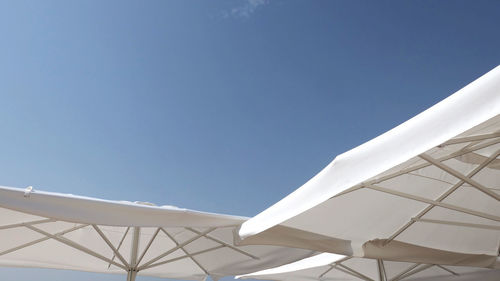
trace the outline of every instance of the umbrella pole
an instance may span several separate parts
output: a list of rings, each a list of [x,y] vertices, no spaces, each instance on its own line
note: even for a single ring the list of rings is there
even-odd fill
[[[136,266],[137,268],[137,258],[139,242],[140,231],[140,227],[134,227],[133,231],[133,235],[132,242],[130,264],[130,268],[127,273],[127,281],[135,281],[137,273]]]
[[[127,273],[127,281],[135,281],[135,280],[137,273],[136,271],[130,270]]]

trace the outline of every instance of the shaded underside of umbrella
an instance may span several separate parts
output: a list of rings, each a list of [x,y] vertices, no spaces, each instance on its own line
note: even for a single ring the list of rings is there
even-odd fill
[[[233,230],[247,218],[193,211],[170,206],[160,207],[137,203],[109,201],[76,196],[4,187],[0,187],[0,266],[54,268],[106,273],[127,274],[129,280],[134,280],[137,274],[150,276],[181,279],[202,280],[209,276],[216,281],[220,277],[246,273],[297,260],[312,255],[312,251],[263,246],[250,246],[236,247],[233,243]]]
[[[297,247],[355,256],[422,263],[498,267],[500,236],[500,69],[499,66],[448,98],[392,130],[358,147],[339,156],[323,170],[300,188],[271,207],[243,224],[239,231],[242,244],[264,244]]]
[[[469,267],[446,266],[434,264],[424,264],[388,261],[374,259],[347,257],[341,255],[325,253],[279,267],[265,270],[236,277],[240,279],[257,279],[283,281],[329,281],[342,280],[389,281],[410,280],[433,281],[447,281],[476,280],[492,281],[497,280],[500,275],[500,270]]]

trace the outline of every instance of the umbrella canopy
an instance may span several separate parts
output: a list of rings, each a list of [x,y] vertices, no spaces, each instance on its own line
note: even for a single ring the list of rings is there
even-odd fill
[[[244,223],[238,231],[243,244],[271,244],[305,248],[354,256],[423,263],[497,267],[500,238],[500,108],[500,67],[497,67],[446,99],[408,121],[376,138],[337,157],[324,169],[301,187],[271,207]]]
[[[310,281],[361,280],[373,281],[376,280],[387,281],[410,280],[433,281],[446,281],[473,280],[493,281],[498,279],[500,274],[500,270],[486,269],[482,268],[447,266],[428,264],[419,264],[350,257],[334,254],[324,253],[289,264],[274,268],[236,277],[240,279],[258,279],[284,281]]]
[[[112,201],[69,195],[37,191],[31,188],[23,189],[0,187],[0,266],[56,268],[106,273],[118,273],[127,274],[129,280],[134,280],[137,274],[160,277],[195,280],[202,280],[209,276],[215,280],[224,276],[246,273],[294,261],[312,255],[311,251],[279,247],[259,246],[250,246],[236,247],[233,243],[233,232],[237,226],[248,218],[242,217],[200,212],[168,206],[158,207],[151,204]]]

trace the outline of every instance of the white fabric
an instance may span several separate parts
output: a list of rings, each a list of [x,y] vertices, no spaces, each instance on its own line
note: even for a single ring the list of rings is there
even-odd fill
[[[237,276],[235,278],[249,279],[254,277],[258,279],[259,276],[270,275],[283,274],[292,273],[297,271],[309,269],[319,267],[327,266],[338,261],[346,256],[342,255],[327,253],[324,253],[317,255],[295,262],[277,267],[243,275]]]
[[[233,243],[233,233],[237,225],[241,224],[246,218],[241,217],[200,212],[168,206],[157,207],[150,204],[112,201],[46,192],[5,187],[0,187],[0,266],[35,267],[78,270],[105,273],[118,273],[125,274],[130,270],[135,270],[141,275],[179,279],[204,280],[208,274],[215,280],[224,276],[241,274],[297,260],[311,255],[312,251],[269,246],[249,246],[235,247]],[[134,237],[137,237],[137,247],[134,247]],[[100,231],[112,246],[100,235]]]
[[[383,270],[379,271],[377,260],[360,258],[347,257],[334,254],[324,253],[318,255],[285,265],[265,270],[235,277],[238,279],[252,279],[286,281],[305,281],[309,280],[314,281],[320,280],[324,281],[331,280],[379,280],[381,273],[384,280],[412,280],[433,281],[448,280],[452,281],[473,280],[481,280],[490,281],[497,280],[500,275],[500,270],[495,270],[479,268],[432,265],[423,265],[401,262],[382,261]]]
[[[106,225],[123,226],[163,226],[167,227],[176,226],[222,226],[239,224],[248,218],[242,217],[207,213],[185,209],[172,206],[153,206],[149,204],[140,204],[124,201],[115,201],[92,198],[67,194],[62,194],[33,190],[24,197],[19,188],[0,187],[0,206],[28,213],[32,213],[41,216],[68,221],[76,221],[82,223],[90,223]]]
[[[480,187],[473,187],[470,182],[464,183],[455,175],[435,165],[431,165],[418,155],[424,154],[433,158],[462,175],[467,175],[500,150],[500,67],[497,67],[451,96],[401,125],[374,139],[335,158],[328,166],[301,187],[274,205],[243,224],[238,232],[243,244],[270,244],[292,246],[364,257],[382,256],[389,259],[410,259],[413,253],[385,251],[384,247],[378,247],[376,251],[366,252],[367,248],[373,249],[378,240],[402,242],[398,245],[418,246],[421,254],[418,258],[423,262],[428,262],[432,255],[424,253],[427,249],[491,257],[488,262],[483,261],[481,266],[494,267],[495,259],[498,254],[500,231],[500,205],[498,199],[500,192],[500,174],[498,157],[471,177],[474,183],[479,183]],[[399,234],[396,233],[430,205],[425,200],[443,201],[447,206],[434,207],[418,218],[422,220],[414,223]],[[447,205],[472,210],[473,214],[451,209]],[[449,195],[439,198],[455,185],[459,186]],[[327,239],[339,239],[339,243],[319,243]],[[286,231],[277,230],[278,225],[290,229]],[[443,224],[436,221],[446,221],[454,224]],[[295,234],[300,231],[300,240]],[[478,137],[468,141],[467,137]],[[459,153],[469,149],[470,153]]]

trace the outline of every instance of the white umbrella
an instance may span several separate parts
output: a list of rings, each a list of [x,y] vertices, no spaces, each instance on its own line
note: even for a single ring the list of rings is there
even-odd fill
[[[134,280],[137,274],[150,276],[181,279],[202,280],[209,276],[216,281],[220,277],[251,272],[297,260],[311,255],[312,251],[264,246],[234,247],[233,242],[233,230],[247,218],[242,217],[199,212],[170,206],[157,207],[150,204],[112,201],[69,195],[37,191],[31,188],[23,189],[0,187],[0,266],[55,268],[106,273],[116,273],[127,274],[127,280]]]
[[[497,67],[446,99],[408,121],[378,137],[337,157],[324,169],[301,187],[274,205],[243,224],[239,231],[242,244],[262,244],[283,245],[356,256],[423,263],[467,265],[486,267],[498,266],[497,259],[500,242],[500,134],[500,67]]]
[[[284,281],[310,281],[363,280],[370,281],[379,280],[396,281],[400,280],[443,281],[479,280],[486,281],[496,281],[500,275],[500,270],[486,269],[482,268],[447,266],[428,264],[421,264],[387,261],[371,259],[348,257],[335,254],[324,253],[289,264],[278,267],[236,277],[240,279],[254,279]]]

